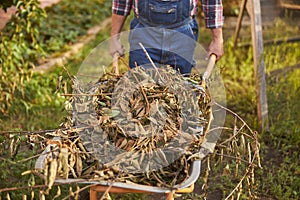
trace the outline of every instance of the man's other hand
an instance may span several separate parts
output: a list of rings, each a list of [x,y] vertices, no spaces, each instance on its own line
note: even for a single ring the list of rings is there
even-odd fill
[[[222,28],[215,28],[217,29],[212,29],[212,40],[209,46],[208,51],[208,58],[211,54],[215,54],[217,56],[216,60],[218,61],[224,54],[223,43],[223,37]]]

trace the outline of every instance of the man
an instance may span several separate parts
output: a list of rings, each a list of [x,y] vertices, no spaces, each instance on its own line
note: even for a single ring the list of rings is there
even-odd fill
[[[198,38],[198,24],[196,18],[198,0],[113,0],[112,13],[111,46],[110,52],[112,55],[116,53],[120,55],[124,55],[124,49],[119,39],[119,35],[123,27],[125,21],[131,10],[133,9],[135,16],[131,23],[129,39],[130,46],[129,59],[129,64],[132,69],[138,65],[143,65],[149,62],[145,57],[145,53],[139,46],[141,42],[146,48],[151,58],[155,63],[168,64],[172,66],[182,74],[189,74],[194,64],[193,59],[195,44]],[[222,0],[202,0],[202,5],[205,17],[204,17],[207,28],[211,29],[212,37],[208,50],[208,55],[215,54],[218,61],[223,56],[223,36],[222,32],[223,20],[223,13]],[[187,38],[192,38],[192,42]]]

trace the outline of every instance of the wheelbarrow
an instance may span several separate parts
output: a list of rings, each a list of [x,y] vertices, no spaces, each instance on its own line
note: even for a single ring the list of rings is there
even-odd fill
[[[218,135],[211,134],[207,134],[205,139],[197,156],[198,160],[193,161],[190,167],[189,171],[189,175],[187,179],[183,182],[172,187],[173,188],[168,188],[153,186],[144,185],[140,184],[119,182],[103,181],[99,181],[83,179],[68,179],[56,178],[55,183],[62,184],[73,184],[71,183],[88,184],[92,186],[89,189],[90,200],[96,200],[98,191],[99,192],[120,193],[134,193],[157,194],[162,194],[166,195],[166,199],[170,200],[174,199],[174,194],[186,193],[190,193],[194,191],[194,185],[200,175],[201,169],[201,160],[208,155],[206,154],[213,152]],[[51,151],[52,148],[56,146],[56,144],[49,144],[45,149],[41,155],[37,160],[35,164],[35,169],[40,170],[44,169],[45,164],[47,156]],[[202,84],[203,90],[205,87],[205,80],[210,74],[213,67],[215,63],[215,56],[211,56],[203,78],[204,80]],[[114,71],[118,73],[118,68],[119,67],[115,68],[117,64],[113,63]],[[52,140],[60,140],[60,137],[56,137]]]

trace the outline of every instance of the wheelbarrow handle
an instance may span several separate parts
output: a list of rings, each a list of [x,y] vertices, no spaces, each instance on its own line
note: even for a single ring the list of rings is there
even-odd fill
[[[119,71],[118,60],[120,55],[118,54],[120,53],[115,53],[113,56],[112,71],[114,74],[119,75]]]
[[[216,62],[216,58],[217,58],[215,54],[211,54],[209,58],[208,64],[205,72],[204,73],[202,78],[204,79],[202,80],[205,80],[210,76],[212,71],[214,67]]]
[[[217,58],[215,54],[211,54],[208,61],[208,64],[204,73],[202,77],[202,84],[201,84],[205,89],[206,83],[206,81],[209,76],[210,76],[212,71],[214,67],[216,62],[216,58]]]

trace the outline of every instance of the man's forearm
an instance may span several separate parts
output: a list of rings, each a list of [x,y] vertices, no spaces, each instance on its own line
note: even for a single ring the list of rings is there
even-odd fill
[[[218,41],[223,43],[223,35],[222,28],[213,28],[212,30],[211,28],[212,36],[212,40]]]
[[[116,53],[117,53],[121,56],[123,56],[125,52],[125,50],[122,45],[120,39],[120,32],[121,32],[125,21],[127,17],[122,15],[112,14],[112,25],[111,30],[110,47],[110,53],[112,56]]]
[[[116,14],[112,14],[112,23],[111,32],[111,36],[118,36],[122,29],[125,21],[127,17],[127,16],[118,15]]]

